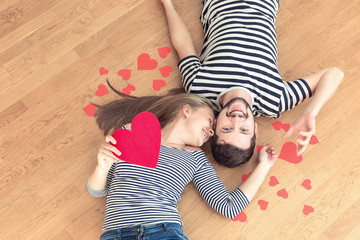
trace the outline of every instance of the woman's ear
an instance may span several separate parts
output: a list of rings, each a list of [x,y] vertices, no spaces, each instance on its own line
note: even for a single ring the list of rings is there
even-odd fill
[[[190,105],[189,104],[185,104],[182,109],[182,115],[186,118],[188,118],[191,114],[192,110]]]

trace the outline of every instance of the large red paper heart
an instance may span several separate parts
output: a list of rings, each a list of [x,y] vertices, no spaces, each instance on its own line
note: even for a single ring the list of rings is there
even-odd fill
[[[314,208],[308,205],[304,205],[303,212],[304,215],[307,215],[313,212],[314,212]]]
[[[268,205],[268,202],[264,200],[260,200],[258,201],[258,205],[259,205],[261,210],[263,210],[263,211],[267,209]]]
[[[300,163],[302,160],[302,155],[298,156],[297,155],[297,147],[295,143],[291,142],[286,142],[283,146],[280,153],[279,158],[288,162],[296,164]]]
[[[272,122],[272,126],[273,126],[275,130],[279,131],[280,130],[282,125],[281,121],[277,121],[273,123]]]
[[[171,50],[169,47],[164,47],[162,48],[158,48],[158,52],[160,57],[162,58],[166,58],[169,52],[170,54]]]
[[[102,66],[99,70],[100,75],[105,75],[109,73],[109,70],[108,70],[103,67]]]
[[[311,184],[311,180],[309,179],[305,179],[302,183],[301,185],[306,189],[309,190],[312,188]]]
[[[98,84],[98,89],[95,93],[96,96],[101,97],[109,93],[108,90],[104,84],[100,84],[99,86]]]
[[[92,104],[88,104],[87,106],[83,108],[83,110],[87,116],[92,117],[94,115],[96,108],[96,106]]]
[[[285,188],[282,189],[277,192],[277,194],[278,196],[284,198],[284,199],[288,198],[288,194]]]
[[[170,72],[173,70],[171,66],[166,66],[159,68],[159,70],[161,74],[164,78],[166,78],[170,76]]]
[[[279,184],[279,182],[275,176],[272,176],[270,177],[269,186],[275,186]]]
[[[164,80],[153,80],[153,89],[156,91],[158,91],[167,84],[166,83]]]
[[[311,145],[315,145],[315,144],[319,143],[319,142],[318,138],[314,135],[313,135],[310,140],[309,142]]]
[[[236,217],[232,219],[232,221],[236,221],[245,222],[247,219],[247,217],[245,213],[243,212],[245,211],[241,211]]]
[[[149,55],[145,53],[138,55],[137,64],[137,70],[152,70],[156,68],[158,64],[156,60],[152,59],[151,59]]]
[[[157,118],[151,113],[147,112],[143,112],[137,115],[136,115],[131,124],[131,131],[126,129],[119,129],[114,132],[112,136],[116,139],[117,143],[114,145],[121,153],[120,157],[114,153],[114,155],[120,159],[129,163],[151,168],[156,168],[158,161],[160,151],[161,139],[161,129],[160,124]]]
[[[131,69],[122,69],[118,71],[118,75],[122,77],[124,81],[125,80],[126,81],[130,79],[131,75]]]
[[[130,84],[128,84],[127,87],[122,89],[122,92],[127,95],[129,95],[133,92],[132,91],[136,90],[136,87]]]
[[[251,171],[247,174],[243,174],[241,178],[243,182],[244,181],[248,178],[247,177],[251,174]]]

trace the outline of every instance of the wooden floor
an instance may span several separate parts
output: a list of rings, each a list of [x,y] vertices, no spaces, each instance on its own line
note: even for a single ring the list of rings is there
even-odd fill
[[[130,94],[137,95],[164,94],[167,90],[182,86],[177,68],[178,58],[170,42],[164,12],[158,0],[0,0],[0,216],[0,240],[29,239],[87,239],[99,239],[105,210],[105,199],[93,199],[88,193],[86,187],[87,177],[96,164],[96,154],[103,137],[93,118],[86,115],[83,109],[91,102],[100,103],[117,98],[113,92],[101,97],[96,96],[98,85],[106,83],[106,77],[120,90],[131,84],[137,89]],[[276,163],[253,201],[245,210],[248,219],[244,222],[230,220],[213,211],[202,199],[191,184],[185,188],[179,207],[186,235],[192,240],[225,239],[360,239],[360,129],[359,125],[360,109],[360,2],[355,0],[345,1],[341,0],[323,1],[282,0],[277,25],[280,73],[288,81],[325,67],[336,66],[344,71],[345,78],[338,91],[322,110],[317,119],[317,136],[319,143],[308,148],[300,164],[292,164],[280,159]],[[199,54],[201,50],[203,34],[199,19],[202,6],[200,0],[173,0],[192,34]],[[256,160],[255,156],[247,165],[234,169],[226,169],[213,162],[208,144],[205,149],[224,184],[231,190],[241,183],[241,176],[251,171]],[[276,131],[271,124],[278,120],[262,117],[257,119],[260,133],[258,146],[270,142],[276,147],[278,154],[286,141],[280,139],[285,130]],[[159,63],[155,70],[137,70],[137,57],[145,52]],[[309,103],[305,102],[295,110],[284,114],[279,120],[283,123],[291,123]],[[125,82],[117,72],[122,69],[131,69],[131,78]],[[171,66],[173,70],[169,77],[163,77],[158,69],[164,66]],[[166,84],[160,91],[153,90],[153,80],[164,80]],[[172,51],[165,58],[159,57],[158,48],[170,47]],[[311,206],[315,211],[305,216],[303,212],[304,205]],[[276,193],[285,187],[289,198],[281,198]],[[271,176],[277,177],[279,184],[271,187],[268,182]],[[257,200],[268,201],[267,210],[261,210]],[[301,184],[306,178],[311,181],[311,189],[307,190]],[[107,73],[98,71],[102,66]]]

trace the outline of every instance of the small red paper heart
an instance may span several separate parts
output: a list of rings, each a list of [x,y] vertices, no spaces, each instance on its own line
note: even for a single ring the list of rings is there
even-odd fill
[[[99,70],[100,75],[105,75],[109,73],[109,70],[108,70],[103,67],[102,66]]]
[[[314,208],[308,205],[304,205],[303,212],[304,215],[307,215],[313,212],[314,212]]]
[[[127,95],[129,95],[133,92],[132,91],[136,90],[135,86],[134,86],[130,84],[128,84],[127,87],[122,89],[122,92]]]
[[[170,54],[171,50],[169,47],[161,47],[163,48],[158,48],[158,52],[160,57],[162,58],[166,58],[169,52]]]
[[[138,64],[137,69],[138,70],[152,70],[156,68],[158,64],[156,60],[152,59],[151,59],[149,55],[145,53],[138,55],[137,64]]]
[[[166,83],[164,80],[153,80],[153,89],[156,91],[158,91],[167,84]]]
[[[296,164],[300,163],[302,160],[302,155],[298,156],[297,155],[297,147],[295,143],[291,142],[286,142],[283,146],[280,153],[279,158],[291,163]]]
[[[275,130],[279,131],[280,130],[282,125],[281,121],[277,121],[273,123],[272,122],[272,126],[273,126]]]
[[[278,196],[284,198],[284,199],[288,198],[288,194],[285,188],[282,189],[277,192],[277,194]]]
[[[161,129],[160,124],[158,120],[155,115],[149,112],[143,112],[137,115],[136,115],[131,124],[131,131],[126,129],[119,129],[114,132],[112,136],[116,139],[117,143],[114,145],[121,153],[120,157],[114,153],[113,154],[120,159],[129,163],[130,163],[150,168],[156,168],[158,161],[160,151],[161,139]]]
[[[264,147],[259,145],[258,145],[257,148],[257,152],[258,152]]]
[[[98,84],[98,89],[95,93],[96,96],[101,97],[109,93],[108,90],[104,84],[100,84],[99,86]]]
[[[279,182],[275,176],[272,176],[270,177],[269,186],[275,186],[279,184]]]
[[[159,68],[161,75],[165,78],[169,77],[170,76],[170,72],[173,70],[171,66],[165,66],[160,68]]]
[[[232,219],[232,221],[236,221],[245,222],[247,219],[247,217],[245,213],[243,212],[245,211],[241,211],[236,217]]]
[[[305,179],[302,183],[301,185],[306,189],[309,190],[312,188],[311,184],[311,180],[309,179]]]
[[[248,178],[247,177],[251,174],[251,171],[247,174],[243,174],[241,178],[243,182],[244,181]]]
[[[287,132],[289,130],[290,126],[290,124],[282,124],[281,127],[283,129]]]
[[[258,201],[258,205],[259,205],[261,210],[263,210],[263,211],[267,209],[268,205],[268,202],[264,200],[260,200]]]
[[[92,117],[94,115],[96,108],[96,106],[92,104],[88,104],[87,106],[83,108],[83,110],[87,116]]]
[[[315,144],[319,143],[319,142],[318,138],[314,135],[313,135],[310,140],[309,142],[311,145],[315,145]]]
[[[118,75],[122,77],[124,81],[125,80],[126,81],[130,79],[131,75],[131,70],[129,69],[122,69],[118,71]]]

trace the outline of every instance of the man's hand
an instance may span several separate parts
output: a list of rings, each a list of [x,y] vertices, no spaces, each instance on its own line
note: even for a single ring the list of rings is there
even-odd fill
[[[278,157],[278,156],[273,147],[269,144],[267,144],[261,149],[258,156],[259,162],[261,164],[267,164],[271,167],[275,162]]]
[[[299,156],[304,152],[308,145],[312,136],[315,132],[315,116],[310,113],[303,113],[291,126],[287,132],[282,136],[283,139],[289,137],[293,133],[295,132],[298,136],[297,140],[298,148],[297,155]]]

